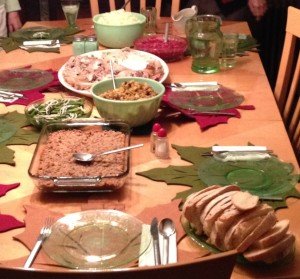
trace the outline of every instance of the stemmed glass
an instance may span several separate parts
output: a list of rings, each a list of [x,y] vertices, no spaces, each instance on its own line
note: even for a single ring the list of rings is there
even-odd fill
[[[62,9],[66,18],[68,25],[68,27],[73,29],[77,29],[78,27],[76,24],[76,22],[78,14],[80,4],[79,0],[61,0]]]

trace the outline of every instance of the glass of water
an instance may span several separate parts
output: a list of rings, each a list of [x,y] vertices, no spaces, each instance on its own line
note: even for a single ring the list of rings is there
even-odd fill
[[[223,69],[231,68],[235,67],[236,63],[236,57],[238,42],[238,34],[236,33],[225,33],[223,34],[222,47],[222,51],[220,65]]]
[[[79,0],[61,0],[62,9],[66,18],[68,25],[68,27],[75,29],[78,28],[77,24],[76,24],[79,8],[80,4]]]

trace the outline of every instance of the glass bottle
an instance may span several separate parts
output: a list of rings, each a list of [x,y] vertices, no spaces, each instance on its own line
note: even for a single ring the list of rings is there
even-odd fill
[[[155,123],[152,128],[152,131],[150,137],[150,151],[153,153],[155,153],[155,142],[157,138],[157,132],[161,129],[161,125],[159,123]]]
[[[219,16],[211,15],[199,15],[187,20],[185,27],[186,36],[188,40],[188,44],[190,52],[192,56],[192,71],[199,73],[214,73],[219,71],[219,58],[221,53],[222,47],[222,39],[223,35],[220,29],[221,22],[221,18]]]
[[[84,53],[85,51],[85,36],[81,35],[77,35],[73,37],[73,41],[72,46],[74,56],[75,55],[79,55]]]
[[[167,136],[167,134],[164,128],[161,128],[157,133],[157,137],[155,143],[155,155],[157,158],[164,159],[168,159],[169,157],[169,144]]]

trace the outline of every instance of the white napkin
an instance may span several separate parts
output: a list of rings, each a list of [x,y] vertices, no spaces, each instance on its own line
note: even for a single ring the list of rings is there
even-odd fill
[[[57,40],[53,43],[55,44],[44,44],[49,41],[41,41],[41,44],[38,43],[38,41],[34,43],[30,44],[31,41],[28,41],[28,44],[26,43],[18,47],[22,48],[20,49],[28,50],[37,48],[52,49],[60,48],[60,42],[61,41]]]
[[[17,97],[5,98],[5,97],[0,96],[0,102],[7,103],[12,103],[20,98]]]
[[[142,238],[141,251],[142,251],[146,248],[142,245],[146,245],[150,242],[146,241],[143,241],[144,239],[148,240],[149,238],[151,239],[150,244],[146,251],[140,256],[139,261],[139,266],[153,266],[155,265],[154,256],[153,244],[151,235],[150,230],[150,225],[143,225],[142,234]],[[169,239],[169,263],[176,263],[177,261],[177,248],[176,237],[176,233],[174,233]],[[159,235],[159,241],[162,264],[166,264],[166,256],[164,252],[164,241],[165,241],[162,235]]]
[[[212,151],[215,152],[233,151],[235,152],[240,151],[267,151],[267,147],[265,146],[224,146],[214,145],[216,146],[212,146]]]

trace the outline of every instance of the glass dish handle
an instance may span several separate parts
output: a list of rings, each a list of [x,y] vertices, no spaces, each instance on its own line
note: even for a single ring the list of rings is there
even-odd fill
[[[74,186],[78,187],[97,186],[101,180],[101,178],[83,178],[85,179],[79,178],[81,179],[73,178],[61,178],[57,179],[54,179],[54,182],[55,186],[62,187],[74,187]]]

